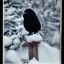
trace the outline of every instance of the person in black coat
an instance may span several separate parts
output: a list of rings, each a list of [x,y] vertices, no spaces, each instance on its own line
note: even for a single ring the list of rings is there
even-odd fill
[[[41,26],[38,18],[35,13],[32,9],[26,9],[24,12],[24,16],[23,14],[24,20],[24,25],[25,29],[30,33],[28,34],[37,33],[41,28]]]

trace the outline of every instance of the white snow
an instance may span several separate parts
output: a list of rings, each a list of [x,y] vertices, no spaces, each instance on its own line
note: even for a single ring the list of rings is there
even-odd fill
[[[46,43],[45,42],[41,42],[39,46],[38,45],[38,50],[39,62],[44,63],[44,64],[49,63],[53,64],[56,63],[54,64],[58,63],[59,64],[60,62],[60,51],[56,48],[52,47]],[[19,57],[22,61],[22,59],[27,59],[28,61],[29,57],[29,50],[28,46],[26,46],[21,50],[18,49],[17,52],[19,56]]]
[[[55,23],[47,22],[47,26],[51,29],[58,30],[58,28],[55,28],[57,27],[53,24]]]
[[[10,36],[11,39],[13,39],[17,38],[17,35],[14,35]]]
[[[20,37],[22,38],[21,32],[20,31],[17,35],[17,38],[21,38]]]
[[[10,48],[10,50],[13,50],[15,47],[15,45],[12,45]]]
[[[16,45],[11,45],[10,50],[13,50],[18,47],[17,45],[15,46]]]
[[[3,19],[6,20],[10,21],[15,18],[16,15],[11,15],[13,16],[8,16]]]
[[[46,17],[49,11],[50,13],[51,9],[48,9],[48,10],[44,12],[44,16]]]
[[[27,59],[28,61],[29,57],[29,53],[28,49],[29,51],[28,46],[23,47],[22,49],[18,48],[19,49],[15,51],[18,53],[20,59],[22,60],[23,59]]]
[[[51,18],[55,19],[60,20],[60,18],[54,17]]]
[[[48,27],[53,28],[53,27],[61,25],[60,24],[60,22],[55,23],[49,22],[48,21],[48,25],[47,23]],[[54,28],[54,29],[55,29],[56,28]]]
[[[12,44],[12,39],[11,38],[7,36],[3,36],[3,44],[4,46],[8,46]]]
[[[50,16],[53,16],[53,12],[50,12]]]
[[[56,22],[58,23],[51,23],[54,25],[59,26],[60,24],[60,22]]]
[[[52,44],[56,44],[54,43],[59,44],[60,44],[60,33],[57,31],[56,30],[52,39]]]
[[[41,63],[35,59],[35,57],[33,57],[33,59],[30,60],[28,64],[43,64]]]
[[[20,45],[20,49],[24,47],[21,46],[26,43],[24,40]]]
[[[22,25],[20,25],[16,27],[17,30],[22,29],[25,27]]]
[[[10,5],[6,4],[5,3],[4,8]]]
[[[55,7],[60,8],[61,3],[60,0],[57,1],[57,6]]]
[[[45,63],[58,63],[56,62],[60,63],[60,51],[57,49],[53,47],[52,47],[48,44],[44,42],[41,42],[41,43],[38,48],[38,51],[39,55],[38,53],[39,57],[39,61]]]
[[[21,44],[19,43],[21,43],[19,38],[15,38],[17,39],[14,39],[13,44],[17,46]]]
[[[32,34],[34,35],[25,36],[27,42],[38,41],[42,41],[42,37],[38,34]]]
[[[22,33],[21,35],[25,35],[29,34],[28,30],[27,32],[25,28],[23,28]]]
[[[7,11],[6,14],[9,15],[10,15],[16,11],[16,9],[11,6]]]
[[[28,30],[27,32],[23,25],[20,25],[15,28],[18,30],[22,29],[22,31],[17,35],[21,34],[22,36],[25,35],[29,34]]]
[[[23,10],[19,8],[18,7],[17,12],[21,12]]]
[[[9,50],[6,55],[6,59],[12,62],[17,63],[23,64],[22,63],[16,51],[12,50]]]
[[[24,20],[23,17],[19,17],[21,18],[16,18],[12,21],[16,22],[20,22]]]
[[[28,3],[28,7],[31,8],[32,6],[32,4],[30,3]]]
[[[30,64],[62,64],[57,62],[58,63],[42,63],[35,59],[35,57],[32,58],[34,59],[32,59],[27,63]]]

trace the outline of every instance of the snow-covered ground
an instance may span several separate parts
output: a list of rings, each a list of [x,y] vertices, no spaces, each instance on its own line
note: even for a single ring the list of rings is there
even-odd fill
[[[53,64],[53,63],[60,63],[60,51],[57,49],[56,48],[52,47],[46,43],[44,42],[42,42],[39,44],[39,46],[38,46],[38,57],[39,57],[39,62],[41,62],[41,63],[50,63]],[[15,52],[14,50],[10,50],[6,52],[7,54],[6,55],[7,56],[6,58],[7,58],[7,60],[11,61],[11,62],[16,62],[17,61],[18,62],[18,61],[20,62],[20,60],[26,59],[26,60],[29,60],[29,49],[28,46],[26,46],[24,48],[22,48],[22,50],[21,49],[17,49]],[[13,59],[15,59],[13,60]],[[19,60],[17,61],[17,60]],[[8,52],[8,53],[7,53]],[[38,61],[37,62],[38,62]]]
[[[38,48],[38,51],[39,61],[44,63],[48,63],[48,62],[52,63],[55,62],[53,63],[60,62],[60,51],[57,49],[53,47],[52,47],[49,45],[43,42],[41,42]],[[26,47],[21,50],[23,51],[17,50],[17,54],[18,53],[20,58],[23,59],[29,59],[29,52],[28,54],[29,50],[27,45]]]
[[[55,63],[49,63],[51,62],[47,63],[43,63],[38,61],[33,57],[34,58],[30,60],[28,64],[61,64],[57,62]]]

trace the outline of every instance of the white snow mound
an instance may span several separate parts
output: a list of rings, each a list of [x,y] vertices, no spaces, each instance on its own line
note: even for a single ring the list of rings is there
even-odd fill
[[[34,35],[25,36],[27,42],[38,41],[42,41],[42,37],[38,34],[32,34]]]
[[[7,36],[3,36],[3,44],[4,46],[8,46],[12,44],[12,39],[11,38]]]
[[[21,43],[19,38],[15,38],[17,39],[14,39],[13,44],[15,45],[19,45]]]
[[[59,63],[42,63],[35,59],[35,57],[32,57],[34,58],[30,60],[28,64],[61,64]]]
[[[43,64],[60,64],[60,60],[61,62],[60,57],[60,52],[57,48],[53,47],[52,47],[48,44],[44,42],[41,42],[38,47],[38,52],[39,62],[41,62]],[[17,52],[21,60],[24,59],[29,59],[29,47],[27,46],[23,48],[22,51],[18,49]],[[36,63],[37,61],[33,59],[35,63],[33,63],[32,60],[29,64],[32,62],[33,64],[38,64]]]
[[[6,55],[6,59],[12,62],[17,63],[23,64],[22,63],[16,51],[12,50],[9,50]]]
[[[33,57],[33,59],[30,60],[28,64],[43,64],[41,63],[35,59],[35,57]]]
[[[44,42],[41,42],[38,48],[39,55],[38,53],[39,57],[39,61],[43,62],[44,63],[52,63],[50,64],[55,63],[60,63],[60,52],[57,48],[53,47],[52,47],[48,44]]]

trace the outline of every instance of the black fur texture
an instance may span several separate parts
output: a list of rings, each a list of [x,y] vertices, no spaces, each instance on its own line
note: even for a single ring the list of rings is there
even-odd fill
[[[37,33],[41,28],[41,26],[38,18],[35,13],[32,9],[27,9],[23,12],[26,14],[23,15],[24,19],[24,26],[27,31],[29,31],[29,34],[34,33],[32,32]]]

